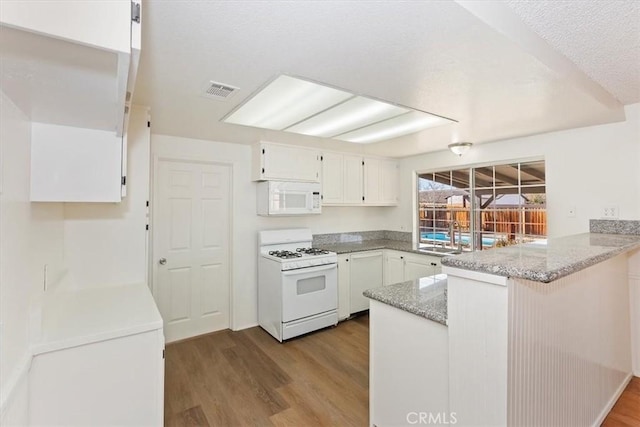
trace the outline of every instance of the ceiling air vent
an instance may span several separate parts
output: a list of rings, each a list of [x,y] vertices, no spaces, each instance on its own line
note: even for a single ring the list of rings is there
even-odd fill
[[[221,83],[213,81],[209,81],[204,88],[203,96],[211,99],[220,100],[226,100],[231,98],[239,89],[235,87]]]

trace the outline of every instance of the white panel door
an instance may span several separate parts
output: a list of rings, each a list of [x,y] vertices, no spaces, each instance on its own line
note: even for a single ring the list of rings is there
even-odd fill
[[[164,329],[167,342],[211,332],[229,327],[229,305],[230,271],[229,252],[230,218],[230,167],[218,165],[161,160],[158,164],[158,171],[156,177],[154,224],[154,260],[156,272],[154,284],[154,294],[164,321]]]

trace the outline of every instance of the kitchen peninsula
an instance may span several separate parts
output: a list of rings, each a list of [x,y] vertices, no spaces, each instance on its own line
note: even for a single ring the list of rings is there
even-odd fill
[[[441,282],[410,282],[369,290],[365,293],[371,299],[370,424],[411,424],[411,417],[426,417],[437,424],[451,424],[454,416],[457,425],[600,425],[635,371],[638,375],[637,328],[638,290],[640,271],[640,221],[591,221],[591,233],[550,239],[546,245],[527,244],[442,258],[443,271],[448,275],[446,289]],[[446,303],[444,323],[432,314],[439,290]],[[430,315],[419,317],[411,304],[425,304]],[[395,379],[387,371],[394,365],[393,376],[403,378],[404,388],[391,388]],[[387,404],[388,399],[402,402],[406,397],[412,404],[396,408]],[[422,400],[415,399],[415,391],[422,393]],[[385,351],[390,342],[394,352]]]

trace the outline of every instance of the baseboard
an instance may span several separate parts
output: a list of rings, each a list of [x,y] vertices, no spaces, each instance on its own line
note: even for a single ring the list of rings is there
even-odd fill
[[[260,325],[256,322],[257,323],[252,323],[237,327],[232,328],[233,331],[238,331],[255,327],[259,326]]]
[[[607,416],[631,380],[634,375],[630,373],[621,384],[610,400],[600,414],[596,421],[591,427],[597,427],[601,426]]]
[[[6,418],[13,418],[17,416],[11,412],[15,403],[15,399],[22,386],[28,386],[29,376],[28,377],[33,357],[29,351],[20,361],[16,369],[11,374],[0,392],[0,425],[14,424]],[[25,402],[25,411],[28,410],[28,402]],[[28,414],[23,414],[24,417],[28,417]]]

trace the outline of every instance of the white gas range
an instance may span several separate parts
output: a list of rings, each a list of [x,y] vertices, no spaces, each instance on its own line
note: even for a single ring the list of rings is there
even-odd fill
[[[337,253],[312,248],[312,235],[310,229],[288,229],[286,230],[269,230],[259,232],[258,310],[260,326],[280,341],[333,325],[338,324],[337,305]]]

